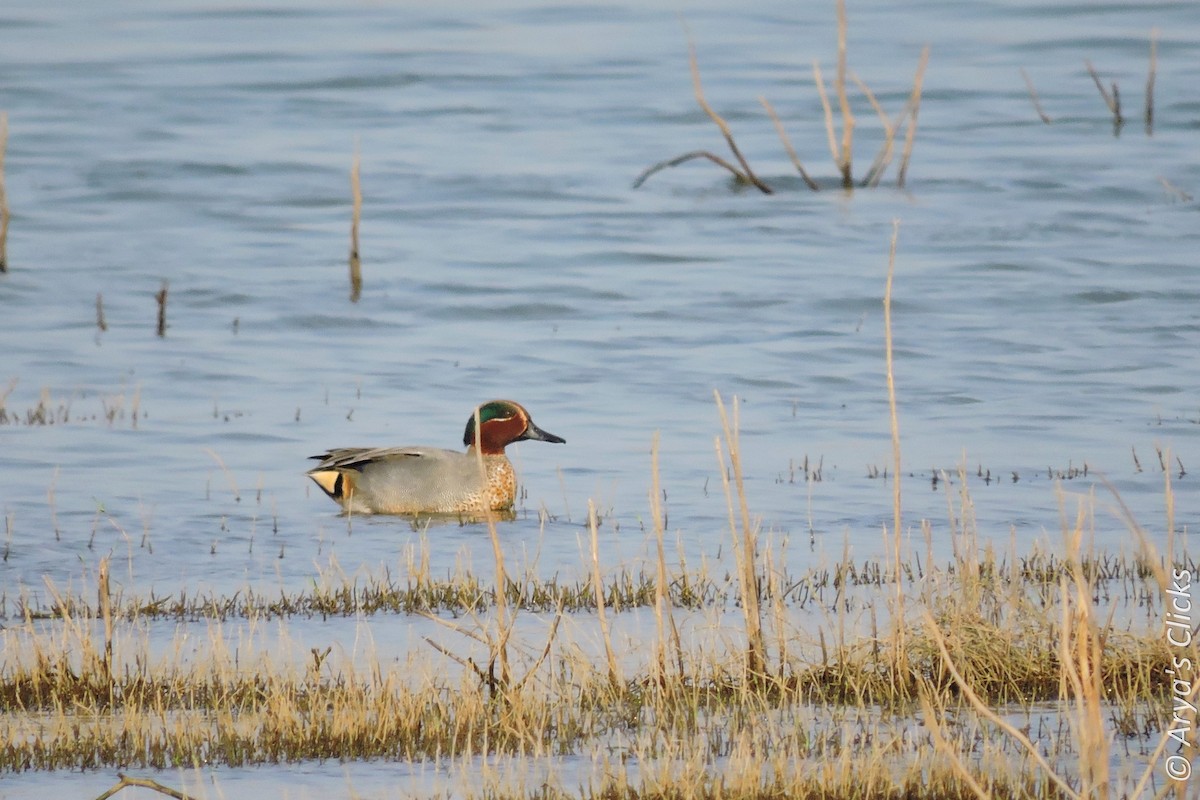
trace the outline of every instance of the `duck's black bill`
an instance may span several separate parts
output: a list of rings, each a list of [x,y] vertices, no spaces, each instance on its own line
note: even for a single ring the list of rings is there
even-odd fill
[[[533,440],[554,443],[566,443],[566,440],[558,436],[545,431],[536,426],[531,420],[521,438],[523,440]]]

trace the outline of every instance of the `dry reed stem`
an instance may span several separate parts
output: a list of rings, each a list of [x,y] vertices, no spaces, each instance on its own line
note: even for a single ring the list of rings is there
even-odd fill
[[[1105,88],[1090,60],[1085,59],[1085,67],[1092,78],[1105,104],[1113,115],[1115,128],[1123,126],[1124,121],[1121,113],[1119,95],[1117,84],[1113,81],[1111,92]]]
[[[759,99],[773,122],[779,137],[794,166],[808,187],[814,191],[818,191],[819,187],[806,172],[791,142],[781,121],[769,101],[761,95]]]
[[[813,72],[814,80],[822,104],[826,133],[831,155],[835,165],[840,167],[841,161],[840,151],[835,131],[832,109],[827,94],[819,62],[814,59],[813,64]]]
[[[716,113],[706,100],[701,81],[695,47],[694,43],[689,38],[689,63],[693,84],[695,98],[702,109],[719,128],[733,154],[744,172],[744,178],[766,195],[774,192],[756,176],[736,144],[731,130],[725,120]]]
[[[911,106],[907,103],[898,116],[895,122],[891,121],[869,87],[852,71],[851,76],[879,116],[885,132],[885,140],[866,174],[859,185],[863,187],[876,187],[894,156],[894,145],[895,135],[899,127],[906,119],[911,110]]]
[[[843,188],[853,187],[852,172],[852,141],[855,119],[850,107],[846,88],[847,58],[847,30],[848,26],[845,0],[837,0],[838,51],[835,86],[838,96],[842,120],[841,162],[838,166],[842,175]]]
[[[102,663],[104,680],[111,685],[113,677],[112,665],[113,657],[113,620],[110,587],[109,582],[109,556],[100,559],[98,571],[98,601],[104,632],[104,647]]]
[[[662,496],[659,478],[659,434],[656,430],[652,440],[651,457],[651,486],[649,499],[656,550],[656,570],[654,608],[655,613],[658,651],[656,655],[657,678],[662,686],[666,683],[666,652],[668,644],[667,628],[669,627],[669,644],[673,646],[678,674],[683,675],[684,665],[681,639],[676,625],[669,592],[670,585],[664,550],[665,518],[661,503]]]
[[[6,112],[0,112],[0,273],[8,272],[7,251],[7,237],[10,219],[10,214],[5,187],[5,160],[8,135],[8,118]]]
[[[221,457],[213,450],[209,448],[202,449],[212,458],[222,471],[233,493],[235,502],[240,502],[241,498],[234,474],[226,465]]]
[[[923,49],[919,61],[909,102],[911,109],[911,115],[906,132],[905,145],[898,173],[897,184],[902,189],[905,185],[908,166],[913,148],[918,120],[924,75],[930,54],[930,46],[926,45]]]
[[[164,280],[160,289],[155,296],[157,307],[157,312],[156,335],[159,337],[165,337],[167,327],[166,314],[166,310],[169,286],[168,281]]]
[[[1025,83],[1036,112],[1043,123],[1048,124],[1052,124],[1052,119],[1044,110],[1040,102],[1038,94],[1030,77],[1023,67],[1020,71]]]
[[[1145,108],[1144,112],[1145,128],[1147,135],[1153,135],[1154,99],[1154,91],[1157,67],[1157,39],[1159,31],[1155,28],[1151,30],[1150,37],[1149,67],[1145,93]]]
[[[740,536],[734,520],[733,498],[720,439],[714,440],[728,506],[730,528],[739,572],[739,584],[747,638],[746,668],[751,679],[757,680],[767,676],[765,640],[763,636],[756,564],[757,539],[755,528],[751,525],[740,459],[738,414],[738,402],[735,395],[732,410],[732,425],[719,392],[714,389],[714,395],[720,415],[724,437],[729,451],[729,464],[732,470],[737,493],[741,520]]]
[[[935,620],[928,610],[923,610],[923,617],[932,638],[938,649],[943,664],[950,673],[956,686],[974,710],[985,719],[998,727],[1030,754],[1039,767],[1056,786],[1068,797],[1078,800],[1082,800],[1082,795],[1071,788],[1054,770],[1039,750],[1025,734],[987,707],[960,673],[949,653],[945,640]]]
[[[939,700],[938,709],[934,709],[931,697],[932,689],[923,684],[920,699],[923,716],[923,721],[937,751],[943,755],[951,765],[956,774],[964,781],[979,800],[991,800],[992,795],[981,786],[964,763],[961,753],[953,748],[946,738],[943,728],[942,718],[946,716],[946,709]]]
[[[622,684],[620,673],[613,648],[610,631],[605,610],[604,591],[599,558],[598,529],[594,502],[589,498],[588,507],[588,525],[590,534],[593,587],[598,620],[603,640],[608,671],[608,679],[614,691]]]
[[[497,626],[497,633],[495,641],[489,643],[491,648],[488,674],[493,679],[492,688],[495,689],[494,676],[494,668],[498,661],[500,673],[499,684],[506,689],[510,686],[510,677],[507,645],[513,622],[509,620],[507,604],[507,577],[503,552],[496,527],[495,513],[485,505],[484,513],[495,562],[495,595]],[[478,406],[474,412],[474,429],[477,442],[474,446],[480,477],[485,486],[487,482],[486,469],[480,443],[483,429]]]
[[[893,231],[889,250],[888,269],[883,303],[884,319],[886,380],[893,456],[893,500],[892,555],[894,575],[896,586],[896,607],[893,613],[895,623],[896,657],[894,668],[897,675],[906,674],[904,602],[901,562],[902,507],[901,502],[901,450],[894,375],[892,320],[891,308],[895,258],[900,223],[897,218],[893,223]]]
[[[118,773],[119,782],[96,798],[96,800],[107,800],[129,786],[150,789],[164,795],[180,800],[194,800],[190,796],[180,791],[164,785],[152,779],[146,778],[132,778],[122,773]]]
[[[359,244],[359,229],[362,205],[362,199],[360,179],[360,153],[357,141],[356,142],[351,171],[351,185],[353,209],[352,213],[351,236],[349,259],[349,266],[351,289],[350,298],[351,302],[356,302],[360,299],[362,287],[362,279]]]
[[[97,327],[100,332],[105,332],[108,328],[104,313],[102,293],[97,292],[95,304],[96,314],[96,321]]]

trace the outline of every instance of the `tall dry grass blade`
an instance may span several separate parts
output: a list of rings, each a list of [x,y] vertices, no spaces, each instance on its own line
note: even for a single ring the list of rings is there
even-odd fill
[[[847,65],[847,30],[848,26],[845,0],[838,0],[837,5],[838,49],[835,89],[838,96],[842,122],[841,160],[838,166],[842,176],[843,187],[848,189],[853,187],[852,170],[852,142],[855,119],[850,106],[846,87]]]
[[[682,645],[671,604],[669,590],[670,584],[664,549],[665,519],[662,507],[658,453],[659,449],[659,434],[656,430],[652,440],[651,459],[651,486],[649,499],[656,550],[655,611],[657,639],[656,663],[657,677],[661,685],[665,685],[666,675],[666,652],[669,644],[674,651],[678,674],[683,675],[683,662]]]
[[[1043,123],[1048,124],[1052,124],[1052,119],[1044,110],[1040,102],[1038,94],[1030,77],[1023,67],[1020,71],[1025,83],[1036,112]]]
[[[160,338],[165,336],[167,325],[166,311],[169,285],[167,280],[163,280],[160,290],[156,293],[155,297],[157,305],[157,311],[156,334]]]
[[[488,674],[491,690],[496,690],[495,667],[499,667],[498,685],[506,690],[511,685],[507,645],[513,622],[509,618],[507,598],[507,590],[508,582],[504,557],[496,526],[495,513],[488,507],[484,507],[484,515],[492,547],[495,566],[495,596],[497,627],[497,633],[495,639],[489,643],[491,651]],[[487,477],[482,448],[478,445],[473,445],[481,480],[487,485]],[[478,406],[474,413],[474,429],[477,433],[477,441],[483,429]]]
[[[729,453],[729,466],[732,470],[741,518],[741,531],[734,522],[733,496],[720,440],[716,439],[716,448],[727,501],[736,562],[738,567],[740,596],[747,638],[746,669],[751,680],[758,680],[767,677],[766,650],[763,633],[756,565],[757,541],[756,530],[751,524],[740,459],[738,412],[738,402],[735,395],[732,408],[732,424],[719,392],[714,389],[714,395],[720,415],[724,437]]]
[[[954,748],[947,739],[942,720],[950,715],[941,701],[935,710],[932,699],[932,690],[927,684],[923,684],[920,699],[925,727],[934,743],[935,749],[945,757],[955,772],[967,785],[979,800],[991,800],[992,795],[981,786],[965,764],[961,751]]]
[[[717,114],[709,104],[705,97],[698,67],[698,63],[694,44],[689,38],[689,62],[695,97],[700,106],[721,131],[731,151],[744,172],[745,178],[753,185],[765,194],[770,194],[774,191],[759,179],[753,171],[737,146],[730,128],[724,119]]]
[[[823,115],[829,148],[833,162],[840,170],[841,158],[840,150],[835,130],[832,108],[829,101],[822,73],[818,61],[814,59],[813,64],[813,72],[814,80],[823,109]]]
[[[1157,66],[1157,39],[1159,31],[1155,28],[1151,30],[1150,37],[1149,68],[1145,94],[1145,103],[1144,114],[1145,128],[1147,135],[1153,135],[1154,103],[1154,94]]]
[[[588,525],[590,533],[593,589],[598,620],[603,640],[610,684],[615,690],[621,685],[622,681],[612,642],[605,609],[604,588],[599,559],[598,527],[594,502],[589,498],[588,507]]]
[[[240,503],[240,492],[234,474],[226,465],[221,457],[213,450],[209,448],[202,448],[215,462],[219,467],[226,478],[234,497],[235,501]]]
[[[111,689],[113,676],[112,668],[113,654],[113,619],[109,577],[109,557],[100,559],[98,571],[98,602],[104,633],[104,645],[101,663],[104,679]]]
[[[901,491],[901,444],[898,419],[894,371],[894,357],[892,315],[892,295],[896,252],[900,222],[897,218],[893,223],[893,232],[890,243],[887,275],[883,302],[884,314],[885,362],[893,461],[893,523],[892,527],[893,541],[892,558],[897,597],[896,622],[900,643],[896,651],[903,652],[903,587],[901,565],[902,500]]]
[[[949,673],[962,695],[976,712],[985,719],[998,727],[1030,755],[1044,773],[1065,796],[1077,800],[1083,800],[1083,795],[1075,790],[1062,778],[1058,775],[1037,747],[1025,734],[987,707],[960,673],[949,653],[945,639],[929,611],[925,610],[923,615],[926,626],[937,647],[943,664]]]
[[[758,97],[773,122],[779,137],[794,166],[808,187],[814,191],[819,191],[819,187],[808,174],[801,162],[787,134],[782,122],[769,102],[764,96]]]
[[[358,142],[356,141],[351,171],[352,211],[351,237],[349,257],[349,266],[351,289],[350,298],[351,302],[356,302],[360,299],[362,287],[362,279],[359,244],[359,229],[361,216],[362,202],[360,175],[360,152]]]
[[[10,214],[5,187],[5,160],[8,135],[8,118],[6,112],[0,112],[0,273],[8,272],[7,249],[7,237],[10,219]]]
[[[924,75],[930,55],[931,46],[927,45],[923,49],[920,57],[909,102],[911,109],[911,114],[906,131],[905,145],[898,173],[897,185],[901,188],[905,186],[907,172],[915,139],[918,122]]]

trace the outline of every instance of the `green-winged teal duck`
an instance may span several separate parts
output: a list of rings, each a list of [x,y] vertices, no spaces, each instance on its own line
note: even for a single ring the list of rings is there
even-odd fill
[[[488,511],[511,511],[516,497],[516,474],[505,453],[505,446],[523,439],[565,444],[564,439],[538,428],[522,405],[508,400],[494,400],[477,408],[480,430],[477,436],[474,412],[468,421],[463,438],[465,452],[423,446],[384,448],[337,448],[313,457],[321,462],[306,473],[329,496],[351,514],[470,514]],[[480,474],[476,445],[482,454],[484,476]]]

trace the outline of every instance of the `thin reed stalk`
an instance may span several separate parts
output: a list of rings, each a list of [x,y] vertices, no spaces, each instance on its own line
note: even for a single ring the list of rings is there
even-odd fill
[[[1115,80],[1111,85],[1111,91],[1105,87],[1090,60],[1085,59],[1085,67],[1093,80],[1106,106],[1113,115],[1115,132],[1119,130],[1124,123],[1121,112],[1119,91]]]
[[[494,668],[499,667],[498,685],[506,691],[510,686],[511,680],[507,644],[513,626],[509,617],[507,594],[508,579],[505,567],[505,561],[496,525],[495,513],[485,505],[484,514],[493,551],[495,571],[495,596],[497,633],[494,640],[489,641],[490,651],[488,674],[491,689],[494,691],[497,685]],[[486,487],[486,470],[481,442],[483,428],[478,407],[474,413],[474,430],[476,434],[475,451],[480,477]]]
[[[729,467],[727,468],[720,438],[715,438],[715,446],[727,501],[730,529],[734,544],[734,551],[738,569],[741,606],[746,626],[747,643],[746,666],[748,677],[756,681],[767,677],[766,649],[763,635],[756,564],[757,540],[757,529],[751,524],[740,457],[738,413],[738,400],[734,396],[731,421],[719,392],[714,391],[722,425],[722,429],[729,455]],[[729,477],[730,468],[733,474],[741,520],[740,532],[734,518],[734,500]]]
[[[901,449],[894,372],[892,320],[892,295],[896,250],[900,223],[898,219],[893,221],[893,232],[890,243],[887,276],[883,303],[884,311],[885,362],[893,461],[893,498],[892,550],[891,557],[896,591],[893,615],[896,641],[894,668],[896,675],[907,674],[907,661],[905,639],[904,599],[901,558],[902,513],[901,480]]]
[[[362,287],[362,278],[359,243],[359,229],[362,206],[362,200],[360,176],[360,150],[356,141],[351,171],[352,213],[352,219],[350,240],[349,266],[351,289],[350,300],[355,303],[360,299]]]
[[[923,49],[919,60],[912,91],[910,95],[909,104],[911,111],[905,138],[905,145],[898,173],[897,186],[901,188],[905,186],[907,172],[915,139],[916,130],[918,122],[924,75],[927,66],[931,47],[927,44]]]
[[[848,189],[853,187],[852,168],[852,148],[853,132],[856,120],[850,107],[846,85],[847,69],[847,33],[848,25],[845,0],[837,0],[837,26],[838,30],[837,65],[835,88],[837,92],[842,120],[841,160],[839,166],[842,177],[843,187]]]
[[[159,291],[155,295],[157,310],[156,335],[161,338],[165,336],[167,325],[167,317],[166,312],[169,286],[168,281],[164,280]]]
[[[669,593],[670,585],[664,546],[665,523],[661,502],[661,491],[659,479],[659,435],[656,430],[652,441],[651,454],[651,486],[649,499],[656,550],[656,574],[654,604],[657,638],[655,662],[659,686],[665,686],[667,678],[666,653],[669,645],[674,649],[677,672],[682,675],[684,670],[681,641],[675,621]]]
[[[759,100],[773,122],[780,140],[793,164],[807,186],[814,191],[819,191],[819,186],[809,175],[803,166],[792,144],[780,119],[769,101],[764,97],[760,95]]]
[[[599,558],[598,529],[595,505],[589,498],[588,507],[588,524],[590,536],[593,586],[597,616],[603,640],[607,665],[609,683],[614,690],[618,689],[622,682],[619,667],[616,659],[605,609],[604,587]]]
[[[1154,105],[1154,94],[1157,66],[1157,39],[1159,31],[1155,27],[1150,34],[1149,65],[1145,94],[1144,118],[1146,134],[1149,136],[1153,135]]]
[[[1045,124],[1052,124],[1052,119],[1044,110],[1042,106],[1036,89],[1030,77],[1024,68],[1021,68],[1020,72],[1025,83],[1035,110],[1041,120]]]
[[[108,328],[104,312],[102,293],[97,292],[95,304],[96,316],[96,323],[99,332],[105,332]]]
[[[98,601],[104,632],[104,641],[103,654],[101,662],[104,680],[111,686],[113,677],[112,665],[113,659],[113,621],[111,597],[109,578],[109,556],[100,559],[98,571]]]

